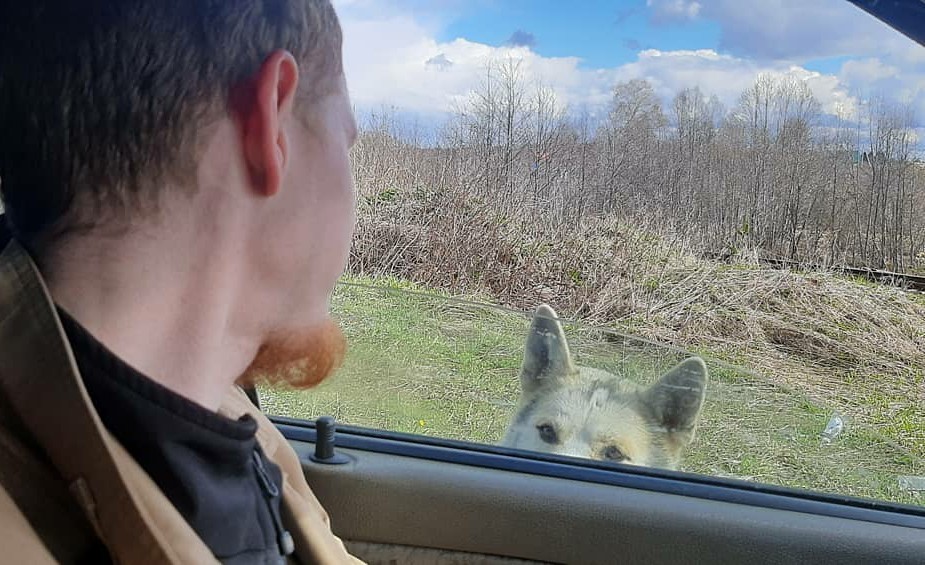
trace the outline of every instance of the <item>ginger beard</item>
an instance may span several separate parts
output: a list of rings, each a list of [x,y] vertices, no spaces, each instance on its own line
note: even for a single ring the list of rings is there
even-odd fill
[[[330,376],[342,363],[346,348],[346,340],[340,327],[330,316],[318,325],[302,330],[279,331],[271,333],[260,347],[254,359],[238,380],[238,384],[246,387],[258,384],[281,385],[301,390],[313,388]]]

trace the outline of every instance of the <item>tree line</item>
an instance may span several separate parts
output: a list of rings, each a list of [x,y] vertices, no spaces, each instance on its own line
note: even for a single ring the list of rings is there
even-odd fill
[[[566,230],[590,217],[614,215],[658,232],[682,235],[706,252],[734,253],[749,250],[768,256],[829,265],[836,264],[910,271],[925,268],[925,167],[917,157],[916,121],[910,106],[873,96],[850,114],[826,115],[805,82],[795,77],[760,75],[731,108],[696,88],[681,90],[665,105],[647,80],[638,79],[615,84],[606,113],[563,107],[550,87],[528,81],[520,60],[505,60],[488,65],[480,84],[457,109],[435,140],[426,140],[425,129],[385,111],[370,117],[354,153],[355,172],[361,191],[378,193],[408,188],[463,192],[508,214],[538,224]]]

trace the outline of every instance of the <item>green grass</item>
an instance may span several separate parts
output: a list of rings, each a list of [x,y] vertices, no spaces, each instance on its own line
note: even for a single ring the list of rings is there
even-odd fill
[[[330,413],[343,423],[478,442],[496,443],[505,429],[519,394],[518,374],[529,316],[477,303],[481,296],[468,303],[395,279],[351,279],[352,283],[371,284],[377,289],[341,284],[334,296],[333,309],[349,337],[349,352],[343,368],[333,377],[312,391],[260,390],[267,413],[303,419]],[[849,421],[845,433],[829,445],[821,445],[820,438],[832,411],[791,390],[736,367],[712,360],[709,351],[696,351],[708,361],[711,379],[697,439],[686,454],[683,470],[841,494],[920,504],[922,499],[898,488],[898,475],[925,475],[925,465],[917,454],[899,446],[897,438],[922,440],[924,427],[911,410],[896,409],[890,426],[868,427]],[[566,324],[566,332],[577,362],[627,375],[646,383],[687,354],[584,325]],[[877,409],[891,410],[889,403]]]

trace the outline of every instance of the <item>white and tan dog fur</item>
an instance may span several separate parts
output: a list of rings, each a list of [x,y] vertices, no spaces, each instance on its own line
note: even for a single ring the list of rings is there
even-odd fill
[[[677,468],[684,450],[693,440],[704,401],[708,374],[704,362],[698,357],[687,358],[664,374],[651,386],[645,387],[607,371],[575,365],[561,324],[554,310],[546,304],[536,309],[528,338],[520,376],[521,394],[517,409],[501,444],[508,447],[654,467]]]

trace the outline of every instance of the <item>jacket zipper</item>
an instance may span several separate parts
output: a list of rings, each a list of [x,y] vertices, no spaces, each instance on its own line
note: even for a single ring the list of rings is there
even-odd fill
[[[294,551],[294,542],[290,533],[284,528],[280,514],[276,505],[274,505],[274,500],[280,497],[280,493],[279,489],[272,479],[267,471],[260,453],[259,449],[255,448],[252,455],[256,475],[273,521],[278,547],[282,556],[286,556],[291,555]]]

